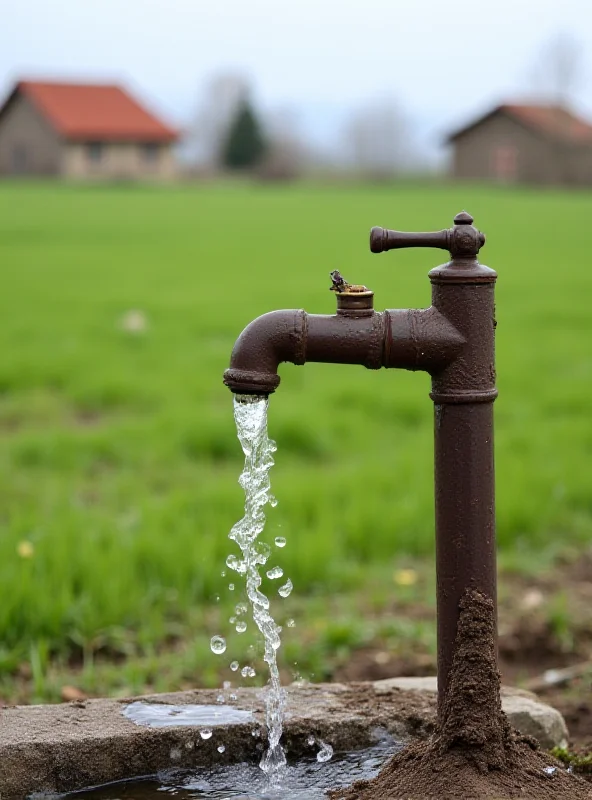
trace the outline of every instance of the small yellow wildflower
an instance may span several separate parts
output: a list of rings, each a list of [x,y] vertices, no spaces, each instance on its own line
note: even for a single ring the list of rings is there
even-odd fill
[[[20,557],[24,559],[29,559],[33,557],[35,549],[33,544],[29,541],[21,541],[17,546],[17,552]]]
[[[403,586],[409,586],[413,585],[417,582],[418,576],[417,572],[413,569],[399,569],[394,574],[394,580],[398,585]]]

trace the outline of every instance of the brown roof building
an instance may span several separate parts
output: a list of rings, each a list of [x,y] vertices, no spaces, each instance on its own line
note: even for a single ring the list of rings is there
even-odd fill
[[[15,85],[0,109],[0,175],[57,175],[80,178],[159,178],[172,176],[175,168],[173,146],[178,137],[177,132],[151,113],[120,86],[111,85],[22,81]]]
[[[449,137],[453,150],[452,172],[456,179],[492,180],[508,183],[592,185],[592,125],[563,107],[548,105],[506,105],[499,106]]]

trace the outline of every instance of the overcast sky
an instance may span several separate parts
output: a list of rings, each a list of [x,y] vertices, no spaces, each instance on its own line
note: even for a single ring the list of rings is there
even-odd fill
[[[123,80],[176,122],[184,122],[197,106],[200,90],[210,75],[228,69],[242,71],[251,78],[257,99],[268,108],[279,106],[300,109],[306,127],[322,131],[337,114],[361,101],[390,96],[396,98],[423,124],[444,130],[500,100],[524,96],[533,85],[533,64],[544,42],[561,31],[575,36],[582,52],[581,82],[572,96],[579,109],[592,114],[592,25],[592,0],[292,0],[39,0],[0,0],[0,90],[6,91],[13,79],[19,76]]]

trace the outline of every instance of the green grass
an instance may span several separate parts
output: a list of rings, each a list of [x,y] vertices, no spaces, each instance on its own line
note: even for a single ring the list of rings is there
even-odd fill
[[[591,527],[592,270],[587,234],[592,214],[592,194],[445,186],[351,187],[208,185],[196,188],[82,187],[0,184],[0,671],[5,682],[24,661],[37,672],[37,696],[46,696],[43,678],[51,663],[83,658],[88,666],[97,652],[151,657],[185,636],[203,645],[191,668],[196,684],[215,680],[205,642],[218,623],[211,603],[218,594],[225,614],[232,598],[220,573],[231,547],[226,534],[243,510],[237,481],[242,461],[232,422],[231,396],[220,380],[237,333],[254,317],[274,308],[303,307],[312,312],[332,313],[329,272],[334,269],[375,289],[377,308],[429,305],[427,271],[445,255],[434,251],[404,251],[376,257],[368,252],[367,235],[372,224],[412,230],[444,228],[466,206],[489,237],[481,259],[500,273],[497,293],[499,398],[495,407],[499,542],[505,559],[523,561],[589,540]],[[379,568],[390,570],[403,558],[433,555],[432,413],[427,375],[400,372],[372,372],[356,367],[311,364],[281,367],[282,385],[270,403],[270,434],[279,444],[272,481],[280,505],[270,513],[266,536],[286,535],[289,544],[279,557],[299,596],[349,591]],[[130,309],[141,309],[150,324],[144,335],[122,331],[121,316]]]

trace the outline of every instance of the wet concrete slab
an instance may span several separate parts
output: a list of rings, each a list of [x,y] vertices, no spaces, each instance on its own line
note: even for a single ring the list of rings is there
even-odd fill
[[[220,691],[201,690],[114,700],[94,700],[58,705],[12,707],[0,710],[0,795],[3,800],[24,800],[30,793],[71,791],[116,780],[152,775],[163,769],[199,767],[259,759],[264,741],[264,709],[261,689],[235,689],[237,700],[227,701],[232,708],[249,714],[229,714],[225,707],[216,703]],[[370,683],[299,685],[288,687],[288,711],[284,740],[290,758],[307,753],[307,737],[312,734],[331,744],[335,750],[355,750],[372,744],[382,730],[402,741],[428,736],[434,725],[436,710],[436,679],[399,679]],[[567,733],[562,716],[527,692],[503,688],[503,704],[512,724],[523,732],[540,737],[545,748],[564,743]],[[158,706],[159,717],[165,724],[150,728],[136,706],[125,716],[126,709],[137,701]],[[199,731],[208,728],[213,734],[204,740]],[[222,743],[225,747],[224,754],[217,751]],[[214,717],[216,706],[222,716]]]

